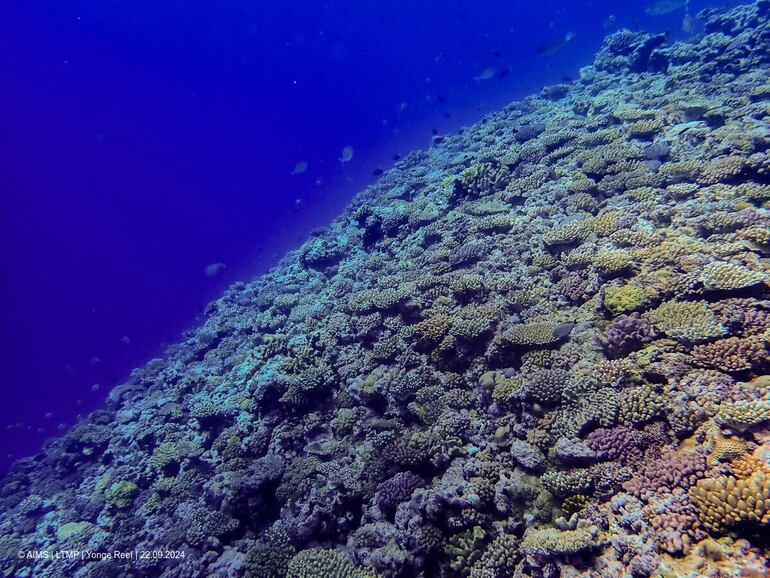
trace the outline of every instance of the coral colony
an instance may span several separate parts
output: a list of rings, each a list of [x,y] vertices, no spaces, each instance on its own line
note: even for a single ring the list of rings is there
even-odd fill
[[[548,87],[454,136],[437,138],[429,150],[406,155],[354,199],[346,211],[263,277],[233,286],[207,309],[207,321],[112,391],[106,405],[32,458],[18,461],[2,484],[1,538],[4,577],[226,577],[275,578],[767,576],[770,557],[770,38],[770,1],[760,0],[726,11],[708,8],[697,16],[703,34],[672,45],[661,35],[623,30],[611,35],[577,81]],[[126,552],[151,552],[132,560],[21,555],[38,552]]]

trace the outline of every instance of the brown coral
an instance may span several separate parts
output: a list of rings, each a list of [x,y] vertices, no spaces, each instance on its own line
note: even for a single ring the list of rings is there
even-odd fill
[[[767,339],[761,336],[737,337],[730,337],[710,343],[695,346],[692,351],[693,358],[700,366],[717,368],[727,372],[740,372],[748,370],[767,362],[770,357],[767,350]]]
[[[717,533],[723,533],[742,524],[766,525],[770,523],[770,474],[766,469],[746,464],[747,467],[741,467],[731,475],[723,475],[698,481],[689,493],[690,500],[699,512],[700,518],[707,530]]]
[[[703,341],[724,335],[725,330],[719,323],[705,301],[667,301],[654,310],[647,312],[646,316],[651,320],[655,328],[676,339],[683,339],[693,342]]]
[[[765,281],[768,277],[761,272],[753,271],[737,264],[728,262],[719,261],[708,264],[702,271],[701,278],[706,288],[716,290],[737,290],[756,285]]]

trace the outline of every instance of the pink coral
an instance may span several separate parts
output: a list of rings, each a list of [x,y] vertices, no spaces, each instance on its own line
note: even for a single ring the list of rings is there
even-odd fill
[[[588,434],[585,441],[588,446],[603,458],[619,462],[624,465],[637,462],[642,458],[643,454],[639,432],[630,428],[620,426],[612,428],[600,428]]]
[[[648,462],[629,480],[623,483],[623,488],[628,492],[650,502],[657,494],[669,493],[678,488],[687,490],[706,474],[706,456],[700,453],[691,452],[678,454],[670,452],[662,455],[658,460]]]

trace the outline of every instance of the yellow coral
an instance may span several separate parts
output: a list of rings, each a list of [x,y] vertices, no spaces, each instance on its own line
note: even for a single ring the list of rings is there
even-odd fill
[[[733,437],[725,437],[718,433],[712,443],[712,448],[707,460],[707,464],[712,467],[721,462],[733,460],[745,454],[748,448],[747,442],[741,438]]]
[[[718,322],[714,314],[709,308],[705,301],[688,302],[684,301],[668,301],[646,314],[655,327],[670,337],[677,339],[685,339],[692,342],[701,341],[721,336],[725,333],[725,329]]]
[[[605,542],[596,525],[572,530],[560,530],[556,528],[536,528],[530,527],[525,531],[521,544],[522,551],[527,554],[551,556],[572,554],[602,546]]]
[[[620,228],[620,221],[621,211],[614,210],[604,212],[592,219],[591,225],[595,233],[600,236],[607,236],[616,231]]]
[[[643,288],[637,285],[631,284],[607,287],[604,292],[603,305],[615,315],[618,315],[622,313],[635,310],[642,306],[646,298],[645,292]]]
[[[700,277],[707,289],[722,290],[736,290],[752,286],[760,283],[766,280],[767,276],[760,272],[753,271],[735,263],[720,261],[709,263],[704,269]]]
[[[546,323],[528,323],[515,325],[506,331],[502,335],[503,340],[513,344],[522,345],[544,345],[556,342],[565,337],[559,332],[564,324]]]
[[[729,181],[739,176],[746,168],[748,163],[742,156],[733,155],[716,159],[706,164],[705,168],[699,179],[702,183],[710,184]]]
[[[659,172],[673,181],[693,181],[697,180],[701,173],[701,164],[696,161],[680,161],[678,162],[669,162],[662,164],[659,168]]]
[[[770,420],[770,401],[762,400],[750,400],[752,401],[728,402],[721,404],[714,419],[718,424],[729,427],[735,430],[742,431],[766,421]]]
[[[663,123],[656,119],[642,119],[631,123],[627,126],[630,136],[638,138],[648,138],[653,136],[663,128]]]
[[[438,342],[446,335],[451,325],[451,316],[445,313],[438,313],[421,321],[415,325],[415,332],[421,337],[429,341]]]
[[[631,269],[633,265],[631,254],[625,250],[601,250],[593,257],[593,264],[600,272],[611,275],[616,275]]]
[[[552,245],[567,244],[585,239],[588,235],[590,231],[590,222],[583,220],[573,220],[553,227],[543,235],[543,240],[546,245]]]
[[[754,245],[754,246],[763,250],[770,248],[770,227],[754,226],[756,227],[750,227],[741,231],[740,235]]]
[[[740,471],[741,476],[725,475],[700,480],[689,491],[690,500],[698,511],[702,522],[708,531],[723,533],[736,525],[748,523],[762,525],[770,524],[770,474],[763,468],[754,469],[750,467]]]

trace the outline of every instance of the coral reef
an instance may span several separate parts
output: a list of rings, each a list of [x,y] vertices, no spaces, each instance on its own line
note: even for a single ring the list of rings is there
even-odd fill
[[[770,521],[770,213],[770,89],[770,1],[761,0],[727,9],[710,8],[697,15],[704,33],[671,44],[663,35],[624,30],[611,34],[577,81],[550,87],[405,157],[352,200],[347,210],[264,276],[234,285],[206,308],[205,322],[110,392],[107,403],[34,457],[16,462],[0,487],[0,566],[4,576],[66,577],[447,578],[766,575],[770,557],[766,538]],[[184,558],[154,557],[129,565],[98,559],[64,561],[16,553],[66,550],[176,552]]]

